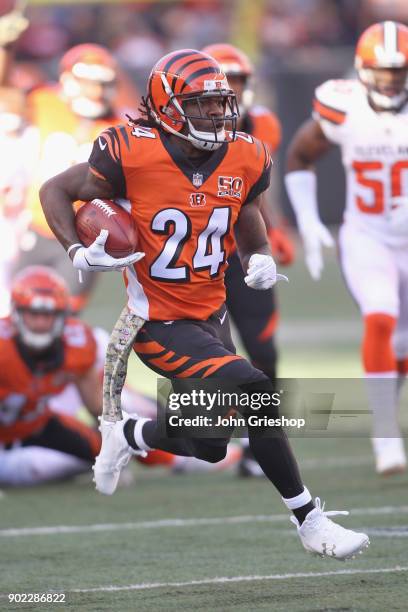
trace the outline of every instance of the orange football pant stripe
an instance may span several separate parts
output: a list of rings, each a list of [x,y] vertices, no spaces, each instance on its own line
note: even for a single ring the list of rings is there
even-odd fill
[[[270,339],[275,333],[277,328],[279,318],[279,314],[276,310],[271,316],[268,321],[261,333],[257,336],[259,341],[264,342]]]
[[[156,449],[148,452],[146,457],[137,456],[137,460],[145,465],[154,466],[165,465],[170,466],[174,463],[175,457],[174,455],[165,451]]]
[[[396,359],[392,345],[392,337],[396,324],[396,318],[390,315],[382,313],[373,313],[364,317],[364,333],[362,347],[362,357],[365,373],[390,372],[396,371],[397,367]]]

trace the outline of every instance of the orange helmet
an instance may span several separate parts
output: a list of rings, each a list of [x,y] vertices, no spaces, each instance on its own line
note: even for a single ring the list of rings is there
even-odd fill
[[[248,56],[242,51],[232,45],[224,43],[219,43],[206,46],[202,51],[213,57],[220,65],[222,70],[226,75],[228,79],[231,76],[241,77],[244,81],[244,88],[242,92],[242,99],[239,103],[240,114],[244,114],[248,110],[252,103],[254,94],[253,89],[250,85],[251,78],[254,71],[253,66]]]
[[[112,100],[115,94],[115,90],[117,74],[117,63],[111,54],[104,48],[95,44],[80,44],[67,51],[62,58],[60,64],[60,79],[64,93],[70,102],[72,109],[76,114],[92,119],[96,119],[102,117],[110,112]]]
[[[62,334],[64,323],[69,307],[69,292],[65,281],[51,269],[44,266],[31,266],[19,272],[12,283],[11,292],[12,315],[19,337],[24,344],[34,349],[43,349],[47,347]],[[54,314],[55,318],[51,328],[45,332],[36,332],[29,329],[24,320],[24,315],[26,311],[41,313]]]
[[[223,72],[228,76],[232,74],[241,75],[249,77],[253,74],[253,67],[248,56],[243,52],[232,45],[224,43],[219,43],[206,46],[202,50],[202,52],[207,54],[214,58],[219,64]]]
[[[387,95],[379,90],[376,80],[375,69],[404,69],[408,71],[408,27],[400,23],[392,21],[386,21],[371,26],[364,31],[357,44],[355,59],[355,65],[362,83],[367,87],[369,95],[378,107],[386,109],[396,109],[402,106],[408,98],[408,79],[405,77],[405,83],[400,91],[392,95]]]
[[[149,112],[153,118],[162,128],[171,133],[191,142],[195,147],[205,150],[214,150],[220,147],[226,139],[225,130],[225,121],[230,121],[234,132],[238,112],[234,93],[229,87],[227,79],[217,62],[207,54],[190,48],[169,53],[158,61],[152,70],[148,82],[147,104]],[[206,98],[222,97],[224,107],[223,127],[217,125],[215,118],[204,113],[200,102]],[[183,105],[186,100],[194,100],[197,104],[197,115],[186,114]],[[208,124],[208,130],[197,130],[194,125],[194,120],[205,120]]]

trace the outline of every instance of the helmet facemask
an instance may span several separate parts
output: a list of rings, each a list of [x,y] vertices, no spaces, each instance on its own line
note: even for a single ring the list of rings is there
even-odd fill
[[[206,46],[203,51],[215,59],[219,64],[223,72],[227,77],[230,87],[237,92],[237,96],[239,112],[241,116],[245,115],[253,104],[254,96],[253,78],[254,70],[251,60],[242,50],[227,43],[217,43]]]
[[[401,108],[408,100],[408,68],[398,68],[391,67],[387,68],[362,68],[358,71],[359,77],[364,86],[366,87],[368,96],[375,106],[386,111],[395,111]],[[405,71],[405,79],[400,90],[392,95],[382,93],[381,88],[378,83],[378,71],[383,69]]]
[[[62,336],[65,320],[67,314],[65,311],[49,310],[42,307],[40,308],[13,308],[12,315],[12,319],[16,329],[19,338],[23,345],[32,350],[37,351],[41,351],[48,348],[58,339]],[[25,313],[36,314],[42,314],[53,315],[54,320],[48,329],[43,331],[37,331],[30,328],[25,319]]]
[[[65,53],[60,64],[60,80],[64,95],[69,102],[72,110],[75,114],[88,119],[96,119],[104,117],[111,112],[112,103],[116,93],[116,83],[118,75],[118,70],[116,62],[111,54],[104,48],[98,45],[90,44],[81,44],[73,47]]]
[[[228,72],[225,70],[226,75],[231,86],[236,93],[239,112],[240,116],[244,116],[249,110],[253,104],[254,99],[253,76],[240,72]]]
[[[69,313],[69,291],[64,279],[45,266],[31,266],[24,269],[17,274],[12,284],[11,291],[11,316],[18,337],[23,345],[32,350],[42,351],[48,348],[62,336],[66,318]]]
[[[392,21],[385,21],[371,26],[364,31],[357,44],[355,59],[355,66],[362,84],[366,87],[368,97],[374,107],[386,111],[397,111],[408,101],[408,28],[403,24]]]
[[[174,94],[165,75],[161,73],[161,80],[165,91],[168,97],[168,103],[158,110],[170,121],[163,121],[154,107],[153,100],[149,96],[149,104],[152,114],[157,122],[167,131],[181,138],[189,141],[196,148],[207,151],[214,151],[221,147],[226,140],[225,123],[228,122],[232,132],[232,139],[235,139],[236,125],[239,112],[234,92],[230,88],[224,75],[219,81],[208,80],[204,82],[205,90],[183,94]],[[222,98],[223,108],[223,116],[219,119],[215,116],[208,116],[208,112],[204,111],[205,99]],[[192,113],[186,112],[185,105],[190,102],[195,103],[197,110]],[[207,129],[198,128],[193,124],[198,121],[206,124]]]
[[[79,116],[89,119],[97,119],[105,116],[110,112],[112,103],[116,93],[116,82],[114,76],[107,80],[99,80],[91,78],[81,78],[76,76],[72,73],[64,73],[60,77],[64,93],[70,104],[72,111]],[[100,90],[100,94],[96,95],[88,93],[97,88]]]

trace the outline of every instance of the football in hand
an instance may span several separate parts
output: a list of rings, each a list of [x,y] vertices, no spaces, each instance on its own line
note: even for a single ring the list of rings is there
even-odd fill
[[[138,237],[136,225],[132,216],[121,206],[110,200],[95,199],[85,203],[76,213],[75,221],[75,225],[78,236],[82,244],[87,247],[94,242],[102,229],[106,229],[109,233],[105,247],[106,252],[114,258],[121,258],[133,254],[137,249]]]

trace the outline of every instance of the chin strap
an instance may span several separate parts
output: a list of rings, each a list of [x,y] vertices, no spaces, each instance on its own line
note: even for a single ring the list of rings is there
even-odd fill
[[[408,92],[404,91],[397,96],[389,97],[384,95],[373,89],[371,89],[368,94],[371,99],[376,106],[385,110],[399,110],[408,100]]]

